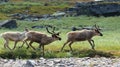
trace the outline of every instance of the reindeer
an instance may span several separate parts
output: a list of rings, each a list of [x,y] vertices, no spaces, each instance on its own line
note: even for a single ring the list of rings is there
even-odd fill
[[[70,50],[73,52],[71,45],[75,42],[80,41],[86,41],[87,40],[90,44],[93,50],[95,50],[94,47],[95,47],[94,40],[91,38],[97,35],[99,36],[103,36],[103,35],[100,31],[99,27],[96,26],[96,24],[94,25],[95,27],[95,29],[91,29],[91,30],[84,29],[79,31],[76,31],[68,32],[67,36],[68,34],[68,39],[67,40],[62,47],[61,50],[62,51],[65,46],[65,45],[69,43]]]
[[[11,48],[7,45],[9,45],[9,41],[14,41],[15,43],[14,44],[13,51],[15,48],[17,43],[24,40],[24,38],[26,38],[25,34],[29,31],[28,30],[26,27],[24,32],[5,32],[1,34],[1,38],[2,36],[5,41],[4,46],[5,49],[6,47],[9,48],[11,51]],[[25,43],[28,45],[26,41]]]
[[[48,29],[48,27],[46,27],[47,32],[51,34],[51,36],[48,36],[47,34],[40,32],[35,31],[31,31],[27,32],[26,36],[27,38],[23,41],[27,42],[25,41],[30,41],[29,46],[27,47],[28,49],[30,45],[35,51],[35,49],[32,45],[33,42],[39,43],[39,48],[43,47],[42,48],[43,52],[43,57],[44,55],[44,45],[47,45],[57,40],[61,40],[60,36],[59,38],[59,33],[61,32],[56,33],[54,32],[55,28],[56,27],[53,27],[53,31],[51,33]],[[22,44],[21,48],[23,46]]]

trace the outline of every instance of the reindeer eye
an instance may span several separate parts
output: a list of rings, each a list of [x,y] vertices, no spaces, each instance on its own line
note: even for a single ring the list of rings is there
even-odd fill
[[[59,35],[59,33],[55,34],[58,35]]]
[[[99,33],[100,33],[98,29],[96,32]]]

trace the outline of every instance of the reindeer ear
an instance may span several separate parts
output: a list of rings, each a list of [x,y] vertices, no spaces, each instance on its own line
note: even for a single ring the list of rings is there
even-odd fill
[[[58,35],[62,32],[58,32],[58,33],[55,34]]]
[[[25,26],[25,31],[28,32],[30,30],[26,27]]]
[[[94,30],[97,31],[97,29]]]

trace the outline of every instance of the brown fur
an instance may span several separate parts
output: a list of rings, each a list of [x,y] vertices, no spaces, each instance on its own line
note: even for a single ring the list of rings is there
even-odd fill
[[[67,41],[64,43],[63,47],[61,48],[61,52],[63,49],[65,45],[69,43],[69,46],[72,52],[73,51],[71,46],[73,43],[77,41],[85,41],[88,40],[88,42],[90,43],[91,46],[92,46],[92,49],[94,49],[94,47],[95,45],[94,45],[94,41],[92,40],[92,37],[96,36],[96,35],[102,36],[102,33],[100,33],[98,29],[95,29],[95,30],[86,30],[86,29],[80,31],[72,31],[72,32],[68,32],[68,34],[67,35],[68,37],[67,37]],[[91,42],[91,41],[93,41]],[[93,42],[93,43],[92,42]]]
[[[30,41],[29,46],[27,47],[28,49],[30,45],[33,49],[35,49],[32,45],[33,42],[39,43],[39,48],[41,48],[42,46],[43,50],[43,56],[44,54],[44,45],[47,45],[57,40],[61,40],[62,39],[58,36],[60,35],[55,33],[53,34],[51,35],[53,36],[48,36],[48,35],[40,32],[34,31],[29,31],[26,35],[27,38],[23,41]],[[23,46],[22,44],[21,48]]]

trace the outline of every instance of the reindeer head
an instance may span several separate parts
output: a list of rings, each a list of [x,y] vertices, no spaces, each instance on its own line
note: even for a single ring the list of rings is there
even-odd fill
[[[48,29],[48,27],[46,27],[47,32],[51,34],[53,39],[54,38],[57,40],[61,40],[61,38],[59,36],[60,32],[56,33],[54,32],[55,28],[56,27],[53,27],[53,31],[51,33]]]
[[[95,25],[95,29],[94,30],[96,35],[103,36],[103,34],[99,31],[102,29],[98,28],[100,27],[95,24],[94,27]]]
[[[28,32],[29,30],[26,26],[24,30],[24,31]]]

